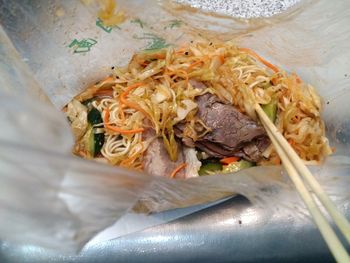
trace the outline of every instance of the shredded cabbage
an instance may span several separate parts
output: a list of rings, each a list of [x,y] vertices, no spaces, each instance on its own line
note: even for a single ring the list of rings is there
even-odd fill
[[[185,159],[187,165],[185,169],[185,178],[189,178],[198,177],[199,175],[198,173],[202,164],[201,163],[198,159],[197,156],[197,152],[194,148],[184,147],[184,151]]]
[[[174,120],[175,122],[179,122],[183,120],[187,117],[188,113],[197,108],[197,104],[191,100],[187,99],[184,100],[180,102],[184,106],[178,106],[177,109],[177,116]]]
[[[73,99],[69,104],[68,102],[66,114],[69,119],[71,123],[71,127],[76,141],[78,141],[85,133],[88,125],[87,116],[87,107],[86,107],[77,100]]]

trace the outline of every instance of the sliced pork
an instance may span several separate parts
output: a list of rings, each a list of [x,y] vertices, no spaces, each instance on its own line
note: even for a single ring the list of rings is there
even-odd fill
[[[155,176],[159,176],[170,177],[171,173],[180,165],[185,162],[185,159],[182,147],[180,143],[178,143],[178,158],[176,162],[173,162],[170,158],[168,153],[165,147],[162,139],[158,137],[153,140],[147,148],[144,158],[144,171],[151,175]],[[150,137],[155,136],[155,132],[150,129],[142,135],[146,138],[143,139],[146,139]],[[185,170],[183,169],[176,174],[176,178],[185,178]]]

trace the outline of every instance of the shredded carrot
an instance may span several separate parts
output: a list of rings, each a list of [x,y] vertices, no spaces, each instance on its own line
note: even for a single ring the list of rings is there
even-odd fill
[[[179,70],[179,72],[184,74],[185,76],[186,88],[188,86],[189,82],[189,78],[188,73],[184,70]]]
[[[182,73],[184,76],[186,84],[186,86],[188,86],[189,80],[188,73],[184,70],[177,70],[177,72]],[[168,74],[170,75],[174,75],[172,74],[176,75],[176,73],[174,72],[172,73]]]
[[[98,90],[94,93],[94,96],[102,97],[106,96],[107,97],[113,97],[113,88],[109,88],[105,89],[102,88]]]
[[[121,134],[131,134],[143,132],[145,130],[142,128],[136,129],[126,130],[110,125],[109,122],[110,112],[108,108],[107,107],[106,112],[104,118],[104,126],[108,129],[117,132]]]
[[[248,48],[239,48],[239,50],[244,52],[247,53],[252,56],[258,60],[266,66],[273,70],[275,72],[279,72],[279,68],[278,68],[269,62],[264,59],[265,58],[260,57],[257,53],[252,50]]]
[[[271,81],[273,85],[277,85],[277,78],[271,78]]]
[[[234,162],[238,161],[241,159],[238,157],[226,157],[228,158],[224,158],[220,160],[221,163],[226,164],[230,164]]]
[[[177,54],[181,54],[185,53],[186,49],[184,46],[183,48],[181,48],[174,52]]]
[[[184,43],[180,45],[178,50],[175,50],[175,53],[178,54],[183,54],[188,48],[188,44]]]
[[[139,64],[143,66],[147,66],[149,63],[149,62],[145,60],[140,60],[142,61],[138,61]]]
[[[170,70],[166,67],[164,71],[165,76],[167,74],[171,74],[172,71]]]
[[[179,171],[187,166],[187,164],[185,163],[183,163],[181,164],[173,170],[173,171],[170,176],[170,178],[174,178]]]
[[[165,54],[159,54],[155,53],[157,54],[152,54],[152,58],[153,57],[157,59],[164,59],[165,58]]]
[[[295,73],[292,73],[292,75],[296,78],[296,82],[299,84],[303,82],[302,81],[299,76]]]
[[[198,60],[200,61],[193,62],[193,63],[189,65],[188,70],[189,70],[198,65],[202,63],[204,63],[204,61],[202,60]]]
[[[106,78],[96,85],[100,87],[106,84],[106,83],[114,81],[114,78],[110,76]]]
[[[145,84],[146,83],[140,82],[138,82],[131,85],[132,86],[127,87],[126,91],[121,94],[120,97],[120,102],[125,105],[136,110],[141,112],[150,119],[150,117],[148,113],[137,104],[129,101],[126,98],[130,92],[131,91]]]
[[[209,56],[206,55],[204,56],[198,60],[199,61],[194,62],[188,66],[187,70],[189,70],[198,65],[202,63],[204,64],[206,61],[210,59]]]
[[[107,77],[101,82],[109,82],[114,80],[115,79],[111,76]]]
[[[274,164],[276,165],[280,165],[281,163],[281,161],[279,157],[276,157],[275,161],[274,159]]]
[[[223,55],[217,55],[219,58],[222,64],[225,62],[225,59]]]
[[[137,155],[133,155],[135,156],[132,156],[121,161],[120,166],[128,167],[131,166],[132,163],[137,159]]]
[[[176,51],[175,54],[180,55],[180,54],[184,54],[185,50],[178,50],[180,51]]]

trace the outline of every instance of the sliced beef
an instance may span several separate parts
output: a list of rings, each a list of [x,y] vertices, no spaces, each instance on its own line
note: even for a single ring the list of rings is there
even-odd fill
[[[191,79],[189,80],[190,84],[194,87],[192,88],[199,89],[203,89],[207,88],[205,84],[202,82],[198,81],[194,79]]]
[[[221,158],[225,157],[232,156],[232,151],[228,150],[227,150],[220,145],[219,144],[204,140],[199,140],[194,143],[196,147],[205,152],[210,156],[213,157]]]
[[[144,157],[144,171],[151,175],[156,176],[162,176],[169,177],[176,167],[177,168],[180,164],[184,163],[184,156],[181,144],[178,142],[178,158],[176,162],[171,161],[167,151],[161,138],[155,138],[148,147]],[[155,132],[151,129],[148,129],[143,135],[144,139],[151,138],[149,137],[155,136]],[[183,168],[176,174],[176,178],[185,178],[185,172]]]
[[[196,146],[194,142],[191,138],[182,136],[183,132],[185,128],[185,123],[179,123],[173,127],[174,131],[176,137],[181,138],[182,138],[182,140],[183,144],[191,148],[194,148]]]
[[[207,93],[196,98],[196,100],[198,107],[197,117],[202,120],[205,125],[211,129],[211,131],[201,138],[194,142],[191,138],[184,137],[182,132],[185,126],[184,124],[176,126],[176,135],[182,138],[183,143],[191,148],[194,145],[211,156],[221,158],[229,156],[237,156],[252,161],[258,161],[261,157],[262,152],[266,149],[270,142],[263,127],[253,120],[240,112],[234,107],[231,105],[221,103],[218,98],[214,95]]]
[[[236,156],[241,157],[247,160],[255,162],[262,158],[262,152],[269,146],[271,142],[267,136],[262,136],[257,138],[243,147],[241,151],[236,154]]]

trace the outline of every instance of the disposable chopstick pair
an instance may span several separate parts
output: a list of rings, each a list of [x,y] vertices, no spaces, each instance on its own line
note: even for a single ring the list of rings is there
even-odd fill
[[[271,140],[277,152],[280,157],[285,168],[295,186],[306,205],[330,250],[338,262],[350,262],[350,258],[347,252],[331,227],[312,196],[309,192],[299,174],[302,176],[317,197],[324,206],[327,211],[332,218],[339,229],[349,243],[350,243],[350,225],[346,218],[340,213],[328,196],[300,158],[287,141],[275,126],[262,109],[259,104],[255,104],[255,109]]]

